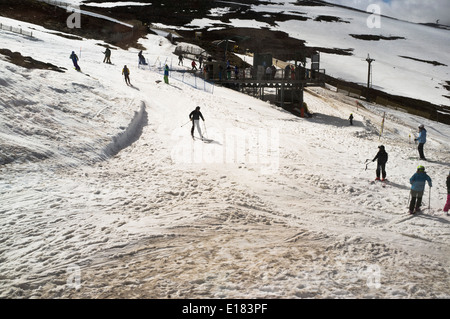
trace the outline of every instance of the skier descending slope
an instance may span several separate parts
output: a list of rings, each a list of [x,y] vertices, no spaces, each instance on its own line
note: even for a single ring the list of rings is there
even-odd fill
[[[122,71],[122,75],[124,75],[124,78],[127,85],[131,85],[130,79],[129,76],[130,72],[126,65],[124,65],[124,67]]]
[[[200,111],[200,107],[198,106],[197,105],[196,109],[189,114],[189,117],[192,122],[191,135],[194,140],[194,127],[196,127],[199,134],[202,139],[203,139],[203,136],[200,128],[199,121],[200,117],[203,121],[205,121],[203,116],[201,112]]]
[[[75,53],[73,50],[70,56],[70,59],[72,59],[73,63],[74,66],[77,71],[81,71],[81,70],[77,62],[78,61],[78,57]]]
[[[417,172],[410,178],[411,188],[411,199],[409,207],[409,214],[417,213],[420,209],[421,204],[426,182],[428,182],[429,187],[432,187],[432,181],[430,177],[426,174],[424,166],[420,165],[417,168]]]

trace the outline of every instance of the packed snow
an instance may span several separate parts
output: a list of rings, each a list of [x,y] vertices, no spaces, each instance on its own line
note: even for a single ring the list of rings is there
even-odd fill
[[[338,94],[332,87],[306,89],[305,100],[314,117],[300,118],[271,104],[223,87],[215,87],[212,93],[197,89],[170,76],[168,85],[164,83],[158,67],[166,62],[174,69],[179,68],[172,44],[163,37],[152,35],[140,40],[149,64],[148,68],[138,68],[138,49],[123,50],[112,46],[111,65],[102,62],[105,42],[90,39],[72,40],[38,26],[0,17],[1,23],[33,29],[33,39],[1,29],[1,47],[67,69],[64,73],[45,70],[29,70],[10,63],[7,57],[0,55],[0,157],[8,162],[0,166],[0,298],[394,298],[450,298],[449,217],[442,212],[446,196],[445,180],[450,168],[450,126]],[[424,165],[433,182],[433,187],[425,191],[423,212],[415,216],[407,215],[409,180],[419,164]],[[375,182],[375,163],[371,162],[381,143],[389,154],[386,184]],[[209,142],[191,139],[188,114],[198,105],[206,120],[201,127]],[[424,153],[429,161],[419,161],[414,136],[420,123],[429,131]],[[74,70],[69,55],[73,50],[80,56],[81,73]],[[131,86],[126,86],[121,71],[125,64],[131,69]],[[353,127],[347,120],[351,112],[355,116]],[[382,114],[387,114],[381,136]]]

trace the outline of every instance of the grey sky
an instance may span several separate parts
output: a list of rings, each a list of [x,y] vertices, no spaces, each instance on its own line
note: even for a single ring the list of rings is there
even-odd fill
[[[436,22],[439,18],[439,23],[442,24],[450,25],[450,0],[326,0],[327,2],[339,4],[363,10],[367,9],[369,5],[376,4],[380,6],[381,10],[381,14],[408,21],[420,23]]]

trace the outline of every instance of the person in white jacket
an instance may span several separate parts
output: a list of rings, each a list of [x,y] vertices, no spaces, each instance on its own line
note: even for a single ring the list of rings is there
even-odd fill
[[[419,155],[421,160],[426,160],[423,149],[424,145],[426,142],[426,138],[427,132],[422,123],[418,128],[419,128],[419,136],[414,140],[419,142],[418,149]]]

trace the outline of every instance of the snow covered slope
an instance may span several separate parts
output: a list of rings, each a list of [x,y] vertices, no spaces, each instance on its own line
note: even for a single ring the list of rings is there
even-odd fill
[[[358,11],[332,5],[308,5],[309,2],[286,0],[279,1],[265,1],[250,5],[234,1],[219,1],[214,4],[221,8],[213,8],[207,16],[194,19],[183,27],[166,25],[166,27],[183,30],[201,30],[205,32],[227,28],[267,28],[273,31],[284,31],[291,37],[306,41],[305,46],[332,50],[337,49],[345,50],[352,55],[340,55],[321,52],[320,66],[328,75],[367,86],[367,59],[368,53],[373,60],[372,87],[392,94],[427,101],[434,104],[450,106],[448,86],[450,79],[450,29],[441,29],[376,15],[371,12]],[[261,50],[267,43],[261,39]],[[79,4],[79,0],[71,0]],[[237,17],[232,15],[237,12]],[[90,6],[88,2],[83,4]]]
[[[104,43],[87,39],[71,40],[37,26],[0,18],[1,23],[34,28],[34,39],[0,30],[2,47],[67,69],[65,73],[43,70],[29,70],[16,66],[0,54],[0,140],[1,156],[12,161],[0,166],[0,297],[5,298],[344,298],[450,298],[449,219],[442,211],[446,195],[445,178],[449,171],[450,127],[400,112],[384,109],[372,104],[357,106],[356,101],[324,88],[316,88],[305,94],[305,99],[314,115],[311,119],[299,118],[272,105],[228,89],[216,87],[212,95],[170,78],[170,84],[156,83],[163,77],[153,69],[138,69],[137,50],[112,48],[112,65],[102,64]],[[413,217],[407,214],[409,178],[422,163],[433,180],[433,189],[425,192],[423,213]],[[157,61],[175,61],[174,48],[165,38],[149,36],[140,43],[147,48],[144,54],[152,66]],[[387,184],[372,183],[375,176],[374,163],[370,162],[366,171],[366,160],[374,157],[380,144],[384,144],[389,155]],[[205,118],[202,128],[210,143],[190,139],[188,115],[198,104]],[[424,123],[430,136],[424,150],[429,162],[418,162],[416,146],[411,139],[419,123]],[[75,72],[69,57],[72,50],[79,54],[82,73]],[[121,72],[124,65],[130,66],[132,87],[125,85]],[[383,136],[378,137],[384,111],[386,118]],[[348,126],[349,113],[355,114],[354,126]]]

